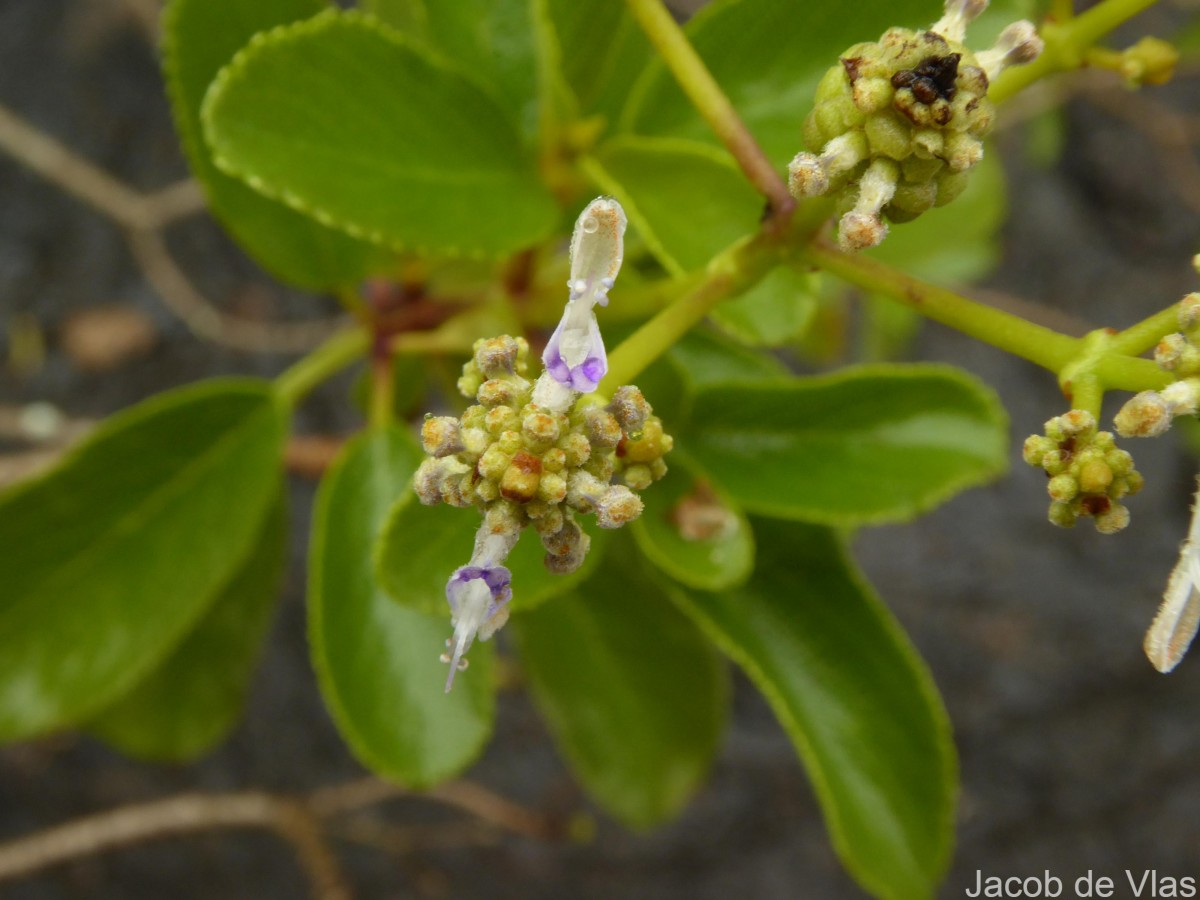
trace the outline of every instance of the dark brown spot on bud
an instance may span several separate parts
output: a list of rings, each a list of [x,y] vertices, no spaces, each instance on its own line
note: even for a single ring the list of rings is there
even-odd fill
[[[927,105],[931,104],[938,99],[952,100],[957,90],[958,65],[962,54],[954,53],[941,56],[932,56],[927,58],[914,68],[895,73],[891,80],[896,89],[910,88],[918,101]]]
[[[542,470],[542,462],[540,458],[522,450],[514,455],[511,465],[519,471],[526,474],[540,474]]]
[[[1089,495],[1082,498],[1082,506],[1086,513],[1092,516],[1097,516],[1102,514],[1108,512],[1111,506],[1111,500],[1105,495]]]
[[[852,85],[860,78],[860,68],[863,62],[862,57],[855,57],[853,58],[841,58],[840,60]]]

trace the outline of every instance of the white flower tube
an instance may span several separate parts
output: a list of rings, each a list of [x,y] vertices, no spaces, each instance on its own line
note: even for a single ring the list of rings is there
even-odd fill
[[[623,209],[616,199],[601,197],[592,201],[581,213],[574,228],[570,248],[569,298],[561,320],[548,342],[542,357],[546,370],[535,386],[533,401],[554,411],[565,411],[573,401],[576,394],[593,392],[607,371],[607,356],[593,309],[598,304],[604,307],[623,261],[623,237],[627,223]]]
[[[1163,600],[1153,622],[1145,636],[1144,649],[1150,661],[1159,672],[1166,673],[1174,669],[1186,654],[1200,625],[1200,488],[1193,501],[1193,515],[1188,536],[1181,547],[1179,559],[1170,576]]]

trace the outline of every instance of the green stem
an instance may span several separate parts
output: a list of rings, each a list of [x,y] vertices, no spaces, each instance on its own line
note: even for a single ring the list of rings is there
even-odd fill
[[[689,277],[679,281],[686,289],[677,299],[644,324],[608,355],[608,372],[598,390],[607,395],[620,386],[628,383],[678,341],[718,303],[749,289],[791,253],[790,246],[807,244],[829,216],[832,205],[828,201],[818,200],[804,205],[801,215],[791,221],[782,233],[765,225],[758,233],[734,243],[711,260],[698,283]]]
[[[996,78],[989,89],[988,97],[998,104],[1039,80],[1053,73],[1077,68],[1082,62],[1085,51],[1099,39],[1129,19],[1155,4],[1158,0],[1105,0],[1085,12],[1062,23],[1045,22],[1040,32],[1045,44],[1044,52],[1031,63],[1007,69]]]
[[[626,0],[629,9],[689,99],[732,155],[754,187],[766,196],[776,216],[782,219],[787,217],[795,206],[795,202],[778,172],[743,122],[733,106],[668,10],[660,0]]]
[[[598,390],[605,395],[610,395],[619,386],[631,383],[638,374],[678,341],[719,302],[753,286],[778,261],[777,254],[766,252],[761,234],[740,241],[723,251],[710,262],[705,279],[649,320],[614,350],[608,357],[608,372]]]
[[[1155,346],[1164,336],[1179,330],[1179,308],[1177,304],[1169,307],[1118,333],[1112,338],[1111,348],[1118,352],[1133,356],[1138,356]]]
[[[949,290],[922,281],[872,258],[844,253],[823,242],[815,242],[799,253],[802,259],[866,290],[887,296],[942,324],[1057,373],[1078,353],[1078,341],[1047,328],[1029,322],[1019,317],[968,299]]]
[[[294,407],[316,386],[367,353],[369,345],[369,335],[363,328],[353,328],[337,333],[312,352],[298,361],[275,378],[275,389],[279,397],[290,406]]]
[[[394,421],[395,395],[395,381],[393,373],[393,357],[385,345],[381,345],[372,357],[371,372],[370,398],[368,412],[368,423],[374,429],[383,429]]]
[[[799,258],[864,289],[893,299],[933,320],[953,328],[973,338],[1030,361],[1058,375],[1065,388],[1077,399],[1082,391],[1082,402],[1096,405],[1105,390],[1137,391],[1162,388],[1171,378],[1151,361],[1126,354],[1118,336],[1100,330],[1082,339],[1073,338],[928,283],[866,256],[844,253],[819,240],[796,252]]]

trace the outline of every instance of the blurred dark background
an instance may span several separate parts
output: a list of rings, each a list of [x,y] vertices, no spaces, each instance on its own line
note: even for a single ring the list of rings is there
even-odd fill
[[[929,662],[956,728],[963,777],[956,860],[941,896],[958,897],[983,874],[1111,875],[1123,897],[1124,869],[1200,879],[1200,661],[1192,658],[1167,678],[1153,671],[1139,648],[1186,527],[1197,462],[1177,434],[1131,446],[1148,487],[1130,503],[1134,523],[1118,537],[1101,537],[1087,524],[1062,532],[1045,523],[1044,476],[1020,462],[1020,441],[1065,406],[1050,375],[932,324],[921,332],[911,355],[960,364],[998,388],[1012,418],[1012,473],[990,488],[971,491],[911,525],[866,530],[855,541],[856,555]],[[555,898],[852,898],[864,896],[839,867],[795,752],[760,696],[739,676],[730,729],[710,779],[678,821],[646,835],[630,834],[593,810],[571,780],[523,691],[502,694],[495,740],[467,778],[551,819],[590,809],[597,826],[591,841],[542,840],[510,833],[426,800],[402,797],[370,809],[361,820],[395,839],[387,852],[346,832],[332,841],[359,898]],[[1069,327],[1126,326],[1200,286],[1189,260],[1200,249],[1199,70],[1185,67],[1174,85],[1139,93],[1089,87],[1066,104],[1063,153],[1047,163],[1018,126],[999,139],[1013,191],[1001,265],[985,286],[997,303],[1018,296]],[[30,436],[64,432],[45,402],[71,420],[98,418],[171,386],[222,373],[274,375],[293,357],[203,340],[165,305],[136,263],[120,227],[0,153],[0,477],[13,476],[47,447]],[[228,742],[202,763],[178,767],[134,763],[88,738],[69,734],[0,749],[0,842],[114,807],[190,791],[263,790],[297,795],[361,776],[318,699],[304,635],[303,571],[313,479],[292,478],[294,532],[283,603],[242,724]],[[137,190],[154,191],[187,176],[162,91],[152,39],[156,0],[0,0],[0,103]],[[301,898],[311,890],[290,848],[270,833],[230,830],[163,840],[62,865],[0,887],[0,897],[27,900],[70,898]],[[337,312],[333,302],[283,291],[255,269],[205,215],[186,217],[168,230],[169,246],[200,292],[243,320],[262,323],[319,318]],[[300,433],[337,436],[359,424],[342,379],[319,390],[298,415]],[[1187,4],[1164,4],[1123,31],[1122,38],[1174,28]],[[1036,123],[1036,96],[1016,103]]]

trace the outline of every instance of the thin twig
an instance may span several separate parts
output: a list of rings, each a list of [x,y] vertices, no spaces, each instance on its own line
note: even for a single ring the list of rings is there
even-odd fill
[[[16,878],[64,861],[176,835],[223,828],[262,828],[273,831],[291,843],[313,886],[313,897],[319,900],[349,900],[351,896],[335,857],[324,842],[313,815],[301,803],[258,792],[226,794],[186,794],[154,802],[129,806],[87,817],[0,845],[0,881]]]
[[[45,134],[0,104],[0,148],[19,162],[122,226],[132,229],[159,228],[178,218],[200,211],[204,208],[204,198],[198,186],[190,179],[150,194],[140,193],[73,152],[61,143]]]
[[[463,810],[512,832],[544,840],[557,836],[558,831],[547,817],[531,811],[476,783],[465,781],[457,781],[444,784],[430,791],[427,796]]]
[[[734,158],[748,179],[768,200],[775,218],[784,223],[794,210],[795,202],[781,176],[745,124],[729,99],[661,0],[626,0],[629,10],[659,54],[685,94]]]
[[[307,352],[317,346],[347,322],[346,316],[336,316],[318,320],[293,323],[258,323],[224,314],[202,295],[183,272],[170,254],[160,233],[152,230],[131,230],[128,235],[131,250],[146,279],[155,289],[166,306],[198,335],[233,348],[257,352],[287,354]]]
[[[0,882],[22,877],[56,864],[172,836],[229,828],[260,828],[273,831],[291,844],[311,883],[313,896],[319,900],[348,900],[352,896],[336,858],[325,839],[325,822],[400,797],[430,799],[473,814],[486,829],[472,832],[467,822],[426,834],[386,824],[346,823],[333,827],[338,836],[392,852],[406,852],[418,847],[495,843],[498,832],[509,832],[541,840],[559,839],[563,833],[552,818],[519,805],[482,786],[466,781],[451,782],[425,793],[413,792],[371,776],[317,789],[305,797],[284,797],[257,791],[221,794],[190,793],[83,817],[72,822],[0,844]]]
[[[302,323],[256,323],[229,316],[204,297],[173,259],[160,232],[166,225],[205,209],[205,200],[199,185],[190,178],[149,194],[138,192],[64,146],[0,104],[0,150],[124,228],[133,254],[147,281],[155,288],[165,305],[185,322],[197,336],[238,349],[267,353],[293,354],[310,351],[345,321],[342,316]]]
[[[395,855],[411,854],[424,851],[468,847],[488,847],[498,845],[503,839],[503,832],[493,826],[470,821],[412,826],[399,826],[372,819],[354,819],[335,824],[330,830],[331,835],[339,840],[355,843]]]

